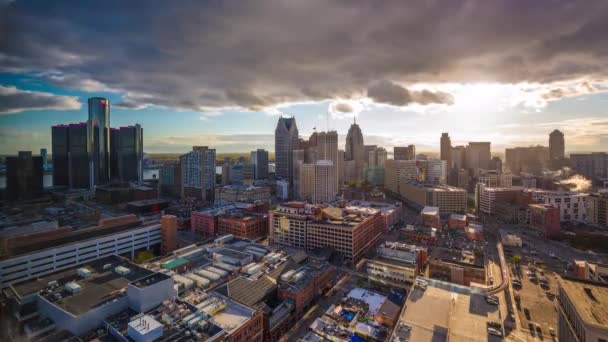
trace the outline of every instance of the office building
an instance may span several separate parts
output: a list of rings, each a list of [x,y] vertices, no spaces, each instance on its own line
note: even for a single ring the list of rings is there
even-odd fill
[[[69,124],[69,135],[68,139],[69,143],[69,166],[70,188],[79,189],[88,189],[92,187],[94,183],[91,183],[91,169],[92,165],[89,161],[90,151],[87,141],[87,132],[88,128],[86,123]]]
[[[484,183],[478,183],[476,187],[475,198],[476,196],[476,207],[479,213],[491,216],[496,214],[496,207],[497,203],[511,203],[515,201],[517,194],[522,192],[521,188],[492,187],[484,185]]]
[[[222,203],[212,208],[196,211],[192,211],[191,216],[191,231],[196,234],[209,238],[213,238],[219,234],[219,219],[222,217],[245,218],[251,215],[259,216],[260,215],[264,215],[267,210],[265,206],[260,206],[244,203],[229,203]],[[251,236],[257,228],[251,228],[245,227],[242,237]],[[234,229],[224,227],[223,229]],[[234,228],[235,231],[240,228]]]
[[[345,156],[345,161],[354,161],[354,167],[352,171],[350,170],[349,169],[348,164],[346,172],[348,173],[351,171],[352,173],[353,179],[363,179],[363,172],[365,161],[365,152],[364,141],[361,129],[355,121],[350,127],[346,137]],[[347,176],[347,181],[353,180],[348,177]]]
[[[559,237],[560,233],[560,213],[558,208],[545,204],[531,204],[528,206],[529,210],[529,217],[530,227],[541,232],[546,238]]]
[[[366,252],[375,248],[382,234],[384,222],[380,210],[372,213],[348,213],[337,207],[320,207],[298,202],[284,204],[269,212],[270,218],[270,242],[310,251],[319,248],[329,247],[342,256],[347,263],[356,264]]]
[[[314,191],[312,201],[314,203],[329,203],[335,201],[338,190],[336,174],[336,165],[330,160],[319,160],[314,165]]]
[[[93,97],[88,99],[88,108],[89,118],[87,123],[88,127],[87,138],[87,146],[88,146],[90,169],[90,186],[107,183],[110,178],[110,103],[107,99],[99,97]]]
[[[509,148],[505,150],[505,159],[506,169],[512,173],[518,175],[522,173],[526,173],[536,175],[540,175],[544,169],[548,166],[549,158],[549,148],[542,146],[532,146],[530,147],[523,147]]]
[[[119,127],[118,139],[118,164],[119,179],[124,182],[139,182],[143,181],[143,130],[139,124],[132,126]]]
[[[182,198],[193,198],[209,202],[213,201],[215,186],[215,176],[216,154],[215,149],[210,149],[206,146],[194,146],[192,151],[180,157],[182,186],[181,194]]]
[[[385,163],[387,159],[387,152],[384,148],[373,145],[367,152],[367,167],[384,167]]]
[[[420,182],[432,184],[445,184],[447,176],[446,171],[446,161],[440,160],[387,160],[385,164],[385,176],[384,181],[386,189],[396,194],[400,194],[400,186],[405,182]]]
[[[395,146],[393,150],[394,160],[411,160],[415,159],[416,154],[415,151],[415,145],[410,145],[402,147]]]
[[[598,193],[590,194],[587,198],[586,206],[587,212],[587,221],[592,224],[595,224],[603,226],[608,226],[608,192],[602,192]]]
[[[382,166],[371,166],[366,169],[366,173],[365,178],[370,185],[375,186],[380,186],[384,185],[385,177],[385,168]]]
[[[595,153],[583,154],[571,154],[570,157],[573,169],[578,173],[588,178],[596,180],[608,179],[608,153],[604,152],[593,152]]]
[[[478,179],[478,183],[481,183],[488,187],[494,188],[498,187],[503,188],[512,188],[512,173],[501,173],[500,171],[490,170],[480,170],[479,178]]]
[[[465,153],[465,160],[466,168],[469,169],[472,175],[477,176],[480,169],[489,169],[491,157],[491,142],[469,142],[466,148]]]
[[[181,168],[179,160],[170,160],[168,161],[164,161],[160,168],[159,173],[160,189],[162,194],[173,196],[179,196],[181,193]]]
[[[376,249],[376,257],[365,260],[365,269],[369,279],[377,283],[409,289],[414,282],[415,279],[423,269],[428,252],[426,248],[397,242],[383,242]]]
[[[120,162],[120,156],[119,151],[120,145],[120,128],[110,128],[110,178],[114,181],[120,181],[120,177],[121,177],[119,168]]]
[[[587,222],[587,199],[590,195],[586,193],[552,191],[548,192],[541,192],[540,195],[542,197],[543,203],[555,207],[559,209],[560,217],[560,221],[572,221]]]
[[[338,135],[336,131],[331,131],[327,132],[320,132],[316,134],[316,162],[323,161],[331,161],[333,166],[330,170],[329,179],[331,187],[330,191],[335,191],[337,194],[338,184]],[[311,141],[313,141],[314,137],[311,137]]]
[[[105,319],[129,309],[139,313],[148,311],[158,306],[164,301],[176,296],[172,277],[164,274],[151,271],[116,255],[112,255],[51,273],[44,276],[14,284],[9,289],[17,313],[23,308],[32,307],[41,317],[52,321],[58,330],[66,330],[75,335],[83,335],[100,327]]]
[[[500,173],[504,172],[503,171],[502,160],[498,157],[493,157],[490,162],[490,170],[494,170]]]
[[[549,138],[549,156],[550,160],[555,161],[561,160],[565,158],[565,149],[564,134],[557,129],[550,133]]]
[[[337,163],[338,167],[338,187],[342,186],[344,184],[345,180],[345,174],[346,176],[345,169],[345,151],[343,150],[338,150],[338,159]]]
[[[315,189],[315,164],[299,162],[296,166],[297,180],[295,184],[295,188],[296,196],[299,200],[312,202]]]
[[[49,167],[48,166],[48,160],[47,149],[45,148],[41,148],[40,151],[40,156],[42,159],[42,161],[43,171],[47,171]]]
[[[411,182],[402,182],[400,186],[400,194],[402,199],[412,206],[420,210],[425,206],[438,207],[441,213],[465,213],[467,206],[467,192],[463,189],[445,185],[434,185]]]
[[[53,186],[63,186],[68,187],[70,184],[70,178],[69,131],[69,125],[56,125],[51,127],[51,141],[52,139],[51,147],[53,170]]]
[[[216,204],[228,202],[254,203],[255,202],[270,203],[271,197],[271,191],[269,186],[258,186],[239,184],[233,184],[231,185],[227,185],[215,188],[215,195],[214,199]]]
[[[293,183],[293,170],[292,151],[298,148],[298,129],[296,123],[295,118],[286,118],[280,117],[275,130],[275,169],[276,177],[279,179],[287,180],[290,185]]]
[[[557,303],[558,317],[558,322],[557,337],[560,342],[601,342],[608,340],[608,286],[604,284],[564,277],[558,277],[558,299]]]
[[[452,149],[451,140],[448,133],[442,133],[440,141],[440,159],[446,161],[447,169],[451,169],[453,165],[452,158]]]
[[[251,151],[251,162],[254,166],[254,173],[255,179],[264,179],[268,178],[268,162],[269,158],[268,156],[268,152],[263,149],[258,149],[255,151]]]
[[[229,234],[242,239],[254,239],[265,238],[268,234],[268,215],[264,213],[248,212],[244,210],[239,212],[230,212],[219,216],[217,224],[218,226],[218,235],[223,236]]]
[[[6,157],[6,188],[7,198],[11,200],[27,200],[34,199],[42,193],[43,189],[43,161],[41,156],[33,157],[31,151],[20,151],[17,156],[12,156]]]

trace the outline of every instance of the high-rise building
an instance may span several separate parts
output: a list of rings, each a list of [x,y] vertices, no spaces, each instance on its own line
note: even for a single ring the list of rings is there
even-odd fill
[[[447,166],[448,170],[452,168],[452,149],[451,140],[448,133],[442,133],[440,141],[440,159],[446,161]]]
[[[320,160],[315,163],[314,170],[314,178],[315,182],[314,184],[313,203],[330,203],[335,201],[338,188],[337,189],[336,166],[331,160]]]
[[[376,166],[384,167],[385,163],[387,159],[387,150],[381,147],[375,147],[374,145],[374,148],[369,149],[366,156],[367,158],[367,166],[370,167],[378,167]]]
[[[17,156],[10,156],[6,158],[6,189],[8,199],[15,200],[25,200],[32,199],[39,195],[43,190],[43,177],[42,158],[32,156],[32,151],[20,151]]]
[[[512,173],[503,173],[493,170],[481,170],[478,178],[478,182],[483,184],[488,187],[495,188],[493,187],[508,188],[512,187]]]
[[[608,306],[608,285],[589,281],[578,280],[573,278],[558,277],[558,302],[557,300],[558,320],[557,337],[560,342],[603,342],[608,340],[608,313],[605,311]]]
[[[565,149],[564,134],[557,129],[550,133],[549,138],[549,156],[552,161],[557,160],[561,160],[565,158]]]
[[[119,152],[120,132],[120,128],[110,128],[110,178],[113,180],[120,180],[119,161]]]
[[[393,150],[394,150],[394,160],[411,160],[415,159],[415,145],[409,145],[406,147],[401,147],[395,146]]]
[[[345,151],[343,150],[338,150],[338,163],[337,161],[338,169],[338,186],[340,186],[344,184],[346,175],[345,172]]]
[[[608,153],[604,152],[593,152],[595,153],[583,154],[571,154],[570,158],[572,162],[573,168],[576,172],[588,178],[595,179],[604,179],[608,178]]]
[[[194,146],[192,151],[180,157],[180,161],[182,168],[181,176],[182,182],[182,189],[181,194],[183,198],[193,198],[205,201],[212,202],[213,200],[215,185],[215,176],[216,154],[215,149],[210,149],[206,146]]]
[[[469,142],[465,152],[466,166],[471,171],[474,176],[478,175],[480,169],[489,169],[490,162],[491,158],[491,142]]]
[[[295,118],[286,118],[280,117],[275,130],[275,171],[277,179],[286,179],[291,185],[293,182],[293,170],[292,151],[298,148],[298,129],[296,123]]]
[[[89,115],[87,140],[89,156],[89,162],[91,166],[89,170],[90,174],[90,186],[106,183],[110,178],[110,157],[109,153],[110,149],[110,104],[107,99],[99,97],[93,97],[88,99],[88,109]]]
[[[432,184],[444,184],[447,178],[446,165],[446,161],[440,160],[396,160],[388,159],[385,164],[385,172],[384,183],[386,189],[396,194],[400,194],[400,188],[403,183],[414,182],[420,182]]]
[[[143,130],[138,123],[134,126],[120,127],[119,136],[119,145],[118,150],[119,156],[118,160],[120,164],[118,168],[121,180],[125,182],[134,181],[143,181]]]
[[[53,176],[53,186],[69,186],[70,173],[69,150],[69,125],[56,125],[51,127],[52,150]]]
[[[315,164],[299,162],[296,167],[297,171],[297,181],[295,185],[296,195],[299,200],[312,202],[315,189]]]
[[[521,147],[509,148],[505,150],[505,159],[506,169],[517,175],[523,173],[527,173],[535,175],[540,175],[543,169],[548,166],[549,158],[549,148],[542,146],[532,146],[528,147]]]
[[[355,121],[350,127],[346,138],[345,155],[345,161],[354,160],[354,171],[351,173],[355,175],[355,179],[362,179],[365,160],[365,153],[364,141],[361,129]],[[350,170],[346,170],[347,175]]]
[[[263,149],[258,149],[255,151],[251,151],[251,162],[254,166],[254,173],[255,179],[264,179],[268,178],[268,152]]]
[[[90,156],[87,131],[88,131],[87,123],[82,123],[70,124],[68,132],[69,152],[69,182],[70,188],[79,189],[88,189],[92,186],[91,181],[91,173],[90,168],[92,164],[88,161]]]
[[[159,171],[159,177],[161,193],[170,195],[175,196],[179,195],[181,191],[181,168],[178,160],[173,161],[168,161],[164,162]]]
[[[40,151],[40,156],[42,159],[43,171],[46,171],[48,168],[48,160],[47,149],[45,148],[41,148]]]
[[[498,157],[496,156],[492,158],[490,162],[490,170],[494,170],[500,173],[502,172],[502,160]]]
[[[451,148],[452,154],[452,164],[451,168],[458,169],[456,170],[465,169],[466,167],[466,147],[461,145],[457,146],[455,146]],[[450,169],[449,165],[447,169]]]
[[[317,142],[316,146],[317,152],[317,160],[326,160],[331,161],[332,165],[330,177],[331,179],[331,184],[335,186],[335,190],[337,194],[338,178],[338,135],[336,131],[330,131],[328,132],[319,132],[317,135]]]

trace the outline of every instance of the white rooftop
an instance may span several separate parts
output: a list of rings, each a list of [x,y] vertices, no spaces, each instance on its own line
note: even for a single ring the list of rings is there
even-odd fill
[[[422,209],[421,214],[432,215],[438,215],[440,210],[439,207],[426,206]]]
[[[144,316],[134,319],[127,325],[141,335],[145,335],[150,332],[162,326],[162,324],[154,319],[151,315],[144,315]]]
[[[378,311],[387,298],[387,297],[371,291],[365,289],[359,288],[354,288],[348,295],[348,297],[359,299],[367,303],[369,307],[369,311],[368,311],[370,315],[375,316]]]

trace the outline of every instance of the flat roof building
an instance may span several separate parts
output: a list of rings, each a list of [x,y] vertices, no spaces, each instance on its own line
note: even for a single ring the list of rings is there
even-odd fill
[[[560,342],[597,342],[607,341],[608,337],[608,285],[594,282],[578,280],[570,278],[558,277],[558,338]]]
[[[467,194],[466,190],[460,188],[444,185],[438,185],[419,183],[403,182],[400,187],[400,194],[404,201],[416,208],[421,209],[426,206],[438,207],[441,213],[464,213],[467,208]]]

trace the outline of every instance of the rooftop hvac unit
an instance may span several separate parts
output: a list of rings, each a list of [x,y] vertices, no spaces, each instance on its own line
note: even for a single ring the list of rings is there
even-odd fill
[[[104,265],[103,266],[103,270],[107,270],[111,269],[112,265],[110,264],[106,264]]]
[[[195,273],[200,276],[214,281],[220,279],[220,277],[218,274],[201,269],[200,270],[196,270]]]
[[[281,275],[280,279],[287,282],[291,280],[291,278],[295,275],[296,271],[295,270],[291,270]]]
[[[87,278],[92,275],[92,272],[86,268],[78,268],[77,271],[78,276],[82,278]]]
[[[126,275],[130,273],[132,271],[128,268],[123,266],[117,266],[114,270],[117,274],[122,275]]]
[[[69,282],[65,284],[65,290],[72,294],[74,294],[80,292],[82,288],[80,285],[75,282]]]
[[[223,277],[228,275],[229,274],[225,271],[211,266],[205,268],[206,270],[217,274]]]

